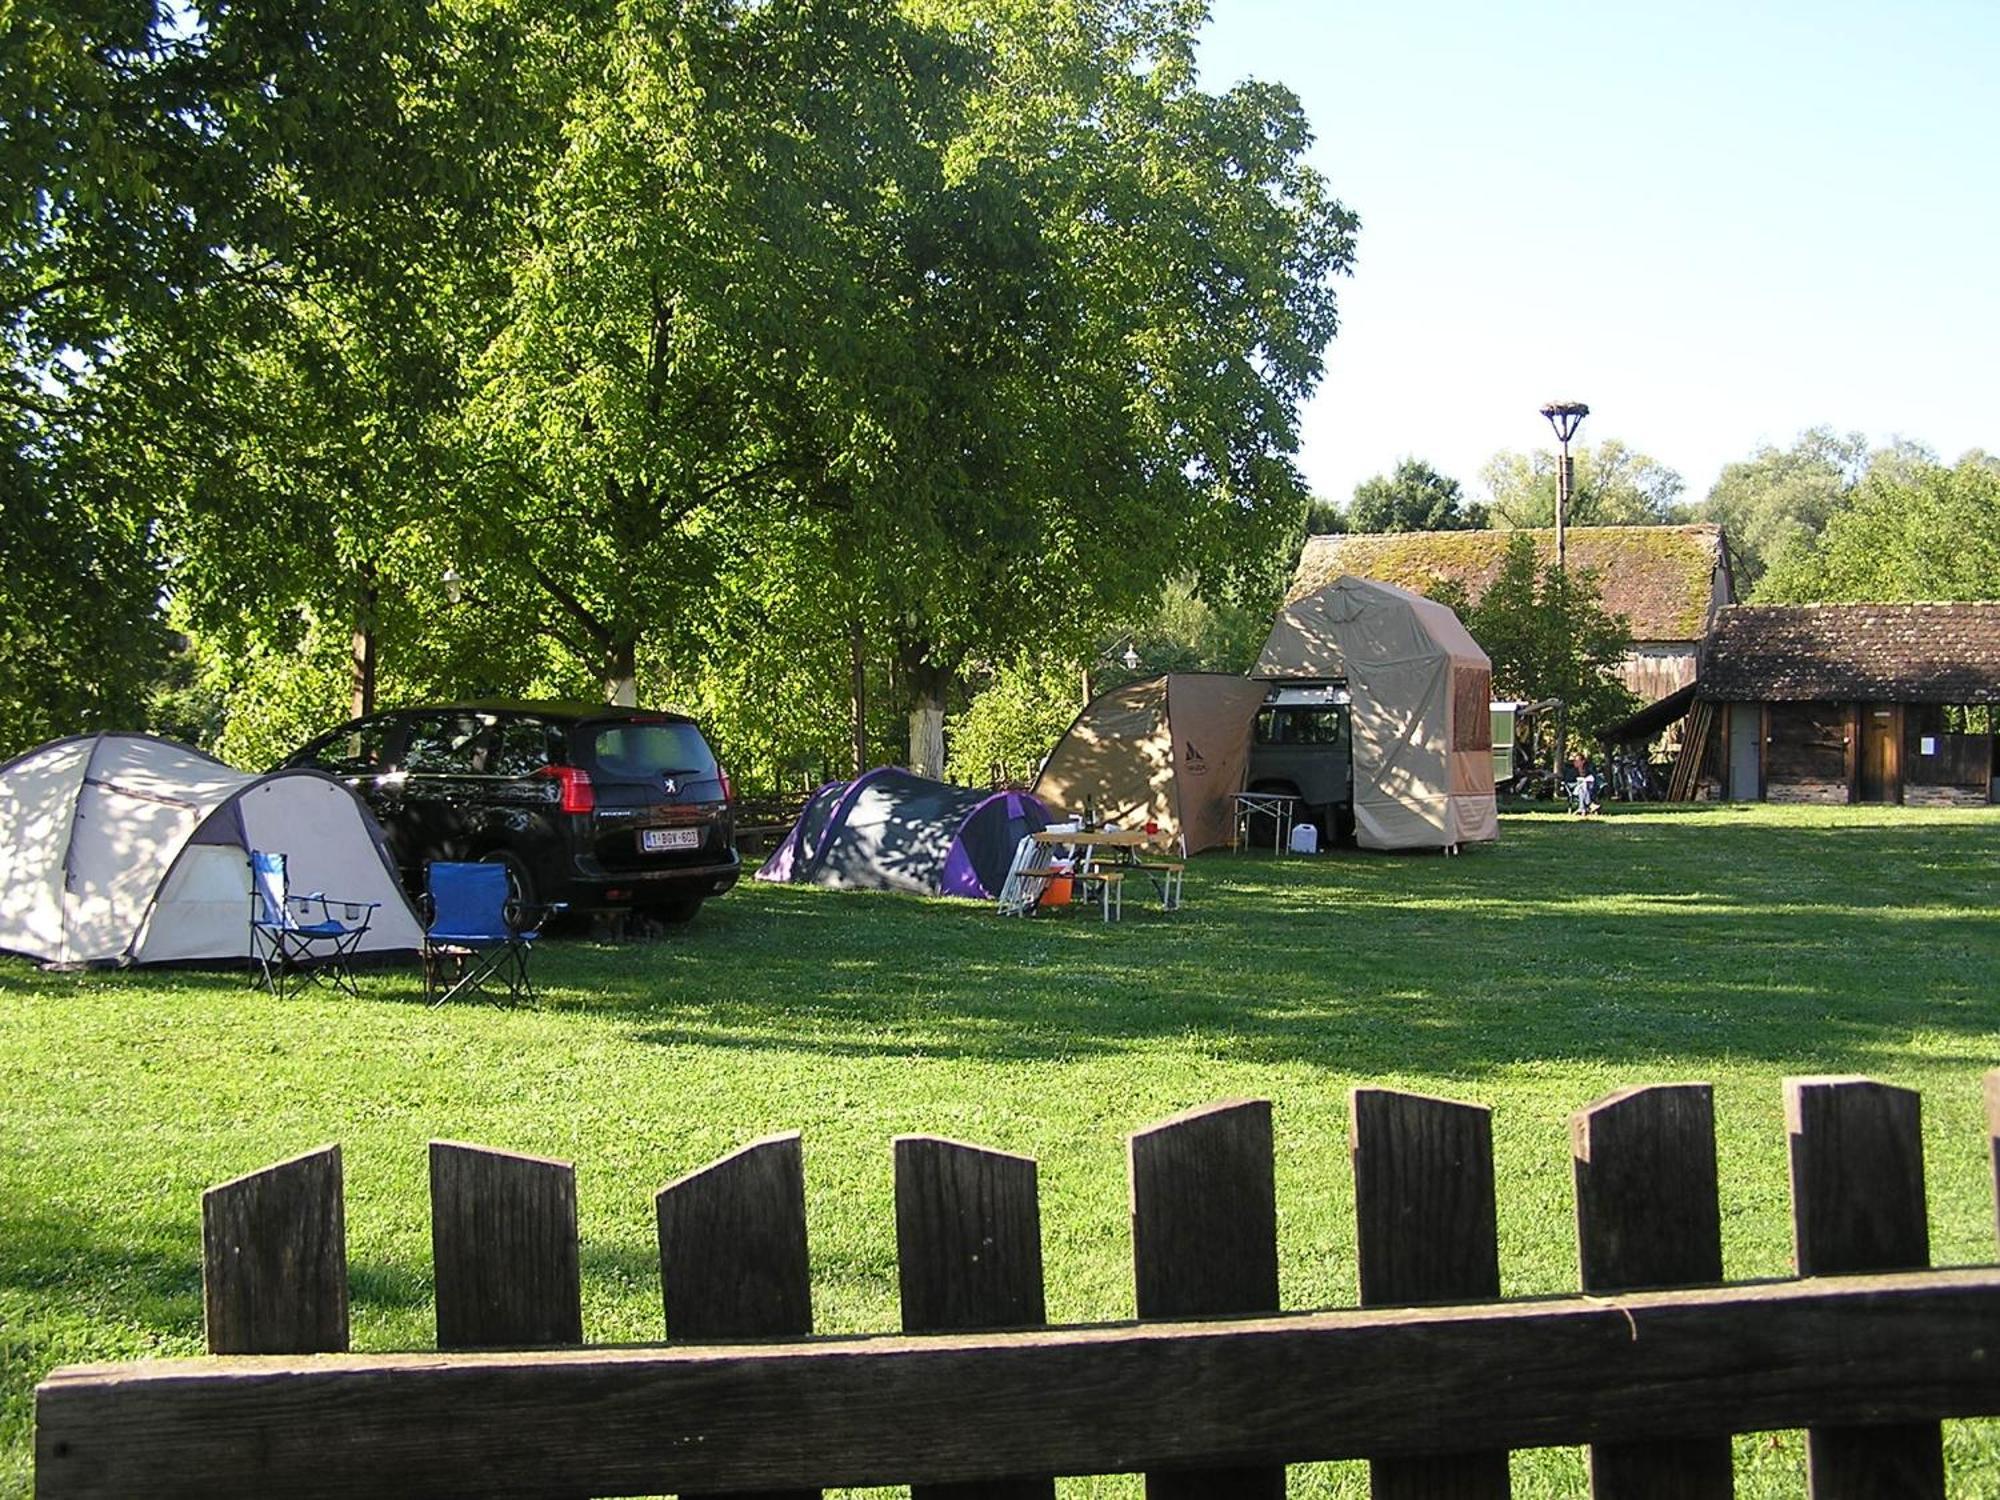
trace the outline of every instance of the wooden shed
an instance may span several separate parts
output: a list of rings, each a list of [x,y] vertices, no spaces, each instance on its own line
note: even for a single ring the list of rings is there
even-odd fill
[[[1714,727],[1708,763],[1729,800],[1982,806],[2000,796],[2000,602],[1730,606],[1720,611],[1705,650],[1697,692]]]

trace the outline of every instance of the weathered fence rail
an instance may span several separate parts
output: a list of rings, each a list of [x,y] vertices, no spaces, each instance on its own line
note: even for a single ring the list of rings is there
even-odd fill
[[[795,1134],[761,1140],[661,1190],[656,1202],[667,1346],[578,1348],[582,1339],[574,1174],[566,1164],[437,1142],[431,1158],[438,1353],[349,1355],[340,1149],[332,1146],[210,1190],[203,1203],[209,1358],[58,1370],[37,1391],[38,1495],[510,1496],[648,1494],[810,1496],[826,1485],[912,1483],[920,1500],[1050,1496],[1052,1474],[1145,1471],[1152,1499],[1283,1495],[1286,1462],[1366,1457],[1378,1496],[1505,1496],[1509,1449],[1586,1442],[1599,1500],[1731,1494],[1729,1433],[1806,1426],[1813,1497],[1943,1496],[1942,1418],[2000,1414],[2000,1268],[1930,1271],[1917,1096],[1863,1079],[1793,1079],[1786,1086],[1798,1266],[1805,1280],[1723,1286],[1711,1092],[1701,1084],[1627,1090],[1578,1113],[1571,1122],[1583,1296],[1500,1302],[1490,1116],[1474,1105],[1363,1088],[1350,1101],[1362,1308],[1288,1316],[1279,1312],[1271,1107],[1253,1100],[1195,1110],[1130,1137],[1136,1324],[1045,1329],[1035,1162],[927,1136],[895,1141],[895,1201],[903,1335],[813,1340],[801,1145]],[[1987,1077],[1989,1134],[2000,1134],[2000,1070]]]

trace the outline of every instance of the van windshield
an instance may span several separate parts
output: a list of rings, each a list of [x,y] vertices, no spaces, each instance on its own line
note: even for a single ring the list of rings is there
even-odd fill
[[[710,779],[718,775],[714,755],[695,724],[669,721],[616,723],[596,729],[592,737],[591,755],[600,769],[611,776],[647,777],[668,774]]]

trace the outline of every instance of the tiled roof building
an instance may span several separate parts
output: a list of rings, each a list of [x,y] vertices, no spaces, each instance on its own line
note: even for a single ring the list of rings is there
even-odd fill
[[[1721,610],[1703,657],[1698,696],[1715,705],[1719,755],[1714,776],[1732,799],[1978,805],[1992,801],[2000,784],[2000,737],[1994,734],[2000,703],[2000,602],[1980,603],[1882,603],[1738,606]]]
[[[1837,604],[1734,606],[1719,613],[1703,668],[1700,695],[1714,700],[1823,701],[1854,699],[1961,705],[2000,703],[2000,603],[1849,603]]]

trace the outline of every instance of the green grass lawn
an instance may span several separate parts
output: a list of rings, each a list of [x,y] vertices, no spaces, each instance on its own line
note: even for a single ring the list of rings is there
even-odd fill
[[[1981,1110],[1981,1072],[2000,1061],[2000,814],[1757,807],[1507,817],[1499,844],[1461,857],[1208,855],[1189,868],[1186,911],[1170,918],[1129,892],[1126,922],[1108,928],[1079,912],[1014,923],[967,904],[746,885],[666,940],[615,946],[561,940],[538,952],[539,1008],[423,1007],[415,970],[366,976],[359,1003],[315,993],[278,1003],[231,974],[49,973],[0,959],[0,1494],[28,1490],[32,1385],[56,1364],[200,1350],[199,1196],[203,1187],[331,1140],[344,1145],[356,1348],[430,1345],[426,1141],[439,1136],[575,1160],[579,1176],[586,1332],[594,1342],[657,1338],[660,1316],[650,1194],[666,1181],[766,1132],[804,1131],[819,1330],[890,1330],[897,1320],[889,1138],[902,1131],[946,1134],[1039,1159],[1050,1318],[1084,1322],[1132,1315],[1123,1134],[1189,1106],[1234,1095],[1275,1102],[1283,1291],[1287,1307],[1350,1305],[1356,1297],[1345,1091],[1375,1082],[1494,1106],[1503,1276],[1509,1295],[1576,1288],[1566,1123],[1571,1111],[1614,1089],[1645,1082],[1708,1080],[1716,1087],[1726,1265],[1731,1278],[1787,1274],[1790,1238],[1781,1078],[1859,1072],[1922,1091],[1934,1260],[1992,1262],[1995,1215]],[[1740,1440],[1740,1495],[1799,1494],[1803,1441],[1786,1434]],[[2000,1427],[1949,1425],[1955,1494],[2000,1494]],[[1583,1493],[1581,1455],[1554,1450],[1516,1457],[1517,1495]],[[1357,1467],[1296,1470],[1294,1495],[1366,1495]],[[1065,1494],[1137,1495],[1134,1480],[1066,1484]]]

